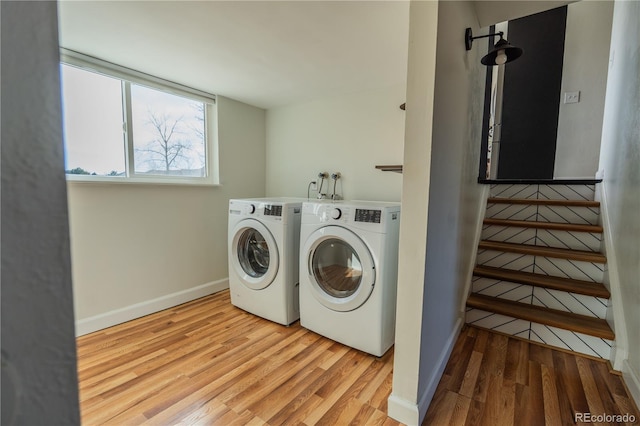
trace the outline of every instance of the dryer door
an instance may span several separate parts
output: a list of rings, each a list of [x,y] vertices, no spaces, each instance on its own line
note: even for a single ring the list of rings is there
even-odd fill
[[[234,229],[232,243],[230,248],[231,264],[242,282],[248,287],[255,290],[264,289],[272,283],[277,274],[279,261],[278,250],[275,240],[267,228],[259,221],[252,219],[247,219],[238,223]]]
[[[307,240],[303,252],[307,254],[307,271],[311,284],[311,291],[316,299],[325,306],[330,309],[344,312],[356,309],[366,302],[373,290],[375,282],[375,266],[372,255],[362,240],[354,233],[344,228],[337,226],[328,226],[316,230]]]

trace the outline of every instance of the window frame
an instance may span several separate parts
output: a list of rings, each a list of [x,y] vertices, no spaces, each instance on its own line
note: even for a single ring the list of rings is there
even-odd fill
[[[100,59],[67,49],[60,48],[60,64],[74,67],[84,71],[95,73],[120,80],[122,85],[123,119],[125,170],[126,176],[83,175],[65,174],[67,182],[80,183],[96,183],[174,185],[192,185],[219,186],[218,140],[217,135],[217,107],[216,96],[208,93],[111,63]],[[184,176],[135,173],[133,133],[130,127],[132,120],[131,95],[131,84],[137,85],[203,103],[205,110],[204,142],[205,156],[205,176]]]

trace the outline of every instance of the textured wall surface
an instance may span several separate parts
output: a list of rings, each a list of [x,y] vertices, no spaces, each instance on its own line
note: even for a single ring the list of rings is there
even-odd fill
[[[306,197],[308,183],[316,179],[319,172],[325,171],[329,173],[341,172],[342,177],[337,183],[335,191],[346,199],[398,201],[401,195],[402,175],[395,173],[386,173],[374,168],[375,165],[402,164],[405,112],[398,107],[406,100],[406,83],[402,83],[391,87],[317,99],[307,103],[267,110],[267,195],[272,196],[291,196]],[[322,192],[328,194],[333,193],[333,181],[324,182]],[[310,192],[311,197],[317,196],[315,192]]]
[[[79,416],[66,190],[63,161],[56,9],[56,2],[3,2],[1,6],[2,32],[1,88],[2,92],[1,154],[2,210],[1,236],[2,240],[2,295],[1,306],[2,328],[2,424],[36,425],[40,424],[79,425]]]
[[[486,67],[480,64],[481,48],[469,50],[450,48],[450,42],[463,44],[464,28],[473,27],[476,19],[472,2],[445,2],[440,2],[438,10],[438,42],[437,46],[432,148],[431,153],[428,221],[421,336],[419,397],[430,400],[448,358],[446,349],[450,350],[462,322],[462,308],[466,295],[465,289],[470,276],[475,255],[476,235],[484,187],[477,184],[477,173],[480,156],[481,126],[483,110],[484,81]],[[481,33],[475,26],[472,31]]]
[[[389,416],[406,424],[419,424],[421,419],[418,407],[418,376],[420,357],[420,342],[424,272],[426,244],[428,198],[433,120],[434,87],[438,10],[438,2],[411,2],[410,17],[405,134],[402,185],[402,215],[400,227],[395,349],[394,362],[393,387],[388,404]]]
[[[564,104],[562,98],[560,102],[554,175],[555,179],[578,177],[593,178],[598,167],[606,86],[613,7],[613,2],[603,1],[580,1],[569,5],[568,9],[562,82],[561,97],[567,92],[580,91],[580,103]]]
[[[636,400],[640,401],[640,312],[640,248],[638,241],[640,234],[640,166],[640,79],[640,1],[615,1],[609,73],[605,106],[600,164],[600,170],[604,175],[603,185],[606,193],[606,200],[613,244],[613,253],[607,253],[609,258],[614,255],[619,277],[621,295],[628,340],[628,358],[624,370],[627,384]]]
[[[227,240],[228,198],[262,197],[265,193],[265,135],[265,110],[219,96],[217,102],[217,121],[220,186],[195,186],[72,182],[68,186],[75,304],[77,321],[86,321],[104,315],[108,316],[137,304],[191,290],[207,283],[227,279]]]

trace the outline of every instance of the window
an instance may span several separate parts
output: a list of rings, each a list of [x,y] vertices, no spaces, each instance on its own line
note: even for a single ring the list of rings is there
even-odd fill
[[[217,183],[213,134],[211,127],[215,110],[215,99],[210,95],[192,94],[193,90],[158,79],[72,52],[63,50],[62,76],[65,147],[65,169],[68,180],[96,181],[210,184]]]

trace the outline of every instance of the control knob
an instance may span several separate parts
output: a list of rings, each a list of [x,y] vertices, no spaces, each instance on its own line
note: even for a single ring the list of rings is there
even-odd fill
[[[342,211],[338,208],[334,208],[331,213],[331,217],[335,220],[336,220],[340,219],[342,215]]]
[[[254,214],[256,211],[256,206],[253,204],[252,203],[249,207],[249,214]]]

